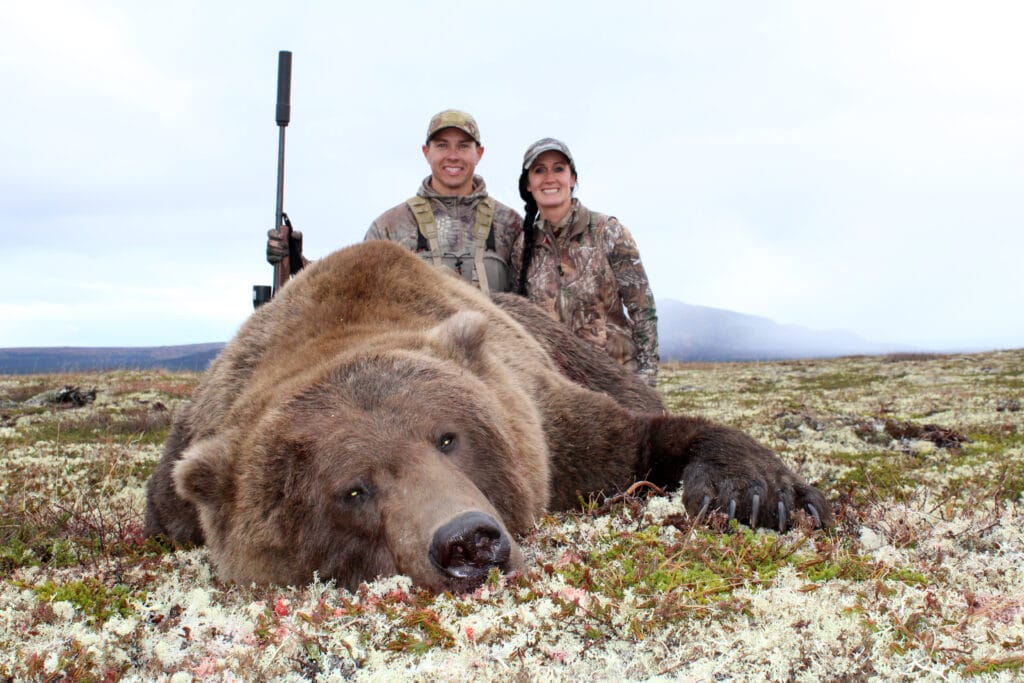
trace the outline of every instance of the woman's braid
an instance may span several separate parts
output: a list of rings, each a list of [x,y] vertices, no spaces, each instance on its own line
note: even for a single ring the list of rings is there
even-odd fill
[[[519,181],[519,189],[520,197],[525,201],[524,212],[524,221],[523,225],[524,243],[520,267],[517,293],[522,296],[527,296],[527,274],[533,255],[537,231],[534,225],[538,214],[538,208],[535,200],[528,189],[528,169],[523,169]]]

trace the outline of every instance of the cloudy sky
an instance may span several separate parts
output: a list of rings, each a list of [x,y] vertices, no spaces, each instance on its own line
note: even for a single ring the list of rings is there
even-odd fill
[[[1024,116],[1024,4],[1016,2],[628,2],[293,2],[35,2],[7,3],[0,29],[0,264],[0,347],[159,345],[228,340],[251,310],[251,286],[272,279],[264,258],[265,232],[274,225],[278,128],[274,120],[278,50],[293,51],[292,122],[287,129],[285,208],[303,234],[310,258],[361,239],[374,217],[413,194],[428,169],[419,150],[429,116],[449,106],[472,111],[480,124],[486,152],[478,169],[496,198],[521,209],[515,185],[522,153],[539,136],[562,137],[577,157],[582,202],[616,216],[632,230],[658,298],[729,309],[817,329],[847,329],[869,340],[940,350],[1024,347]]]

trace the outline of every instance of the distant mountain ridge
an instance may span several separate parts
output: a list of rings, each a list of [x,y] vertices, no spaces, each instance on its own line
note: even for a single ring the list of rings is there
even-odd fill
[[[32,347],[0,349],[0,374],[24,374],[92,371],[118,369],[142,369],[161,368],[172,371],[203,371],[224,347],[225,343],[201,343],[188,345],[151,347]]]
[[[878,354],[909,350],[898,345],[869,342],[846,330],[820,331],[793,325],[781,325],[765,317],[743,314],[721,309],[689,304],[669,299],[658,302],[660,355],[664,361],[729,361],[772,360]],[[100,370],[161,368],[173,371],[188,370],[204,370],[226,344],[217,342],[175,346],[141,347],[33,347],[0,349],[0,374],[19,374],[92,371]]]
[[[660,354],[663,360],[704,361],[736,361],[820,358],[854,355],[874,355],[913,350],[905,345],[867,341],[847,330],[822,331],[795,325],[783,325],[765,317],[738,313],[728,310],[690,304],[668,299],[657,303]]]

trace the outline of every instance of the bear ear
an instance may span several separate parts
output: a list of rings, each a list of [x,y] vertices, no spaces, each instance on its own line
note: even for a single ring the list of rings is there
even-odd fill
[[[433,329],[432,336],[440,346],[445,356],[473,364],[479,360],[486,336],[487,320],[483,314],[475,311],[461,311],[454,314]]]
[[[179,496],[195,504],[214,504],[224,499],[231,484],[231,470],[226,439],[222,435],[203,439],[193,444],[183,452],[181,459],[174,465],[173,476],[175,488]]]

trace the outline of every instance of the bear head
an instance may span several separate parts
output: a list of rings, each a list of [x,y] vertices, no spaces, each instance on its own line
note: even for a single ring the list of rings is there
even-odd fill
[[[486,318],[477,312],[459,312],[423,334],[402,333],[360,344],[349,343],[328,362],[320,363],[253,421],[197,439],[185,450],[173,473],[176,492],[196,507],[213,563],[222,579],[297,585],[318,577],[350,588],[381,575],[406,574],[417,584],[435,591],[465,592],[478,586],[493,567],[503,572],[521,568],[523,556],[512,535],[526,533],[549,500],[548,455],[538,411],[521,386],[488,351]]]

